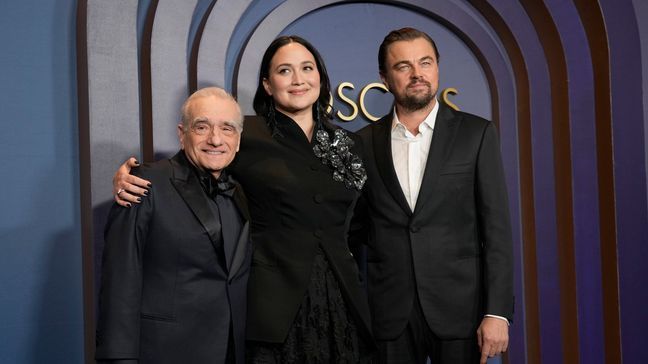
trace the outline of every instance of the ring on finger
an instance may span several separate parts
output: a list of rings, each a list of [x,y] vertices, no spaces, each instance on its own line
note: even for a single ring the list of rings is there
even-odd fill
[[[116,196],[120,196],[121,193],[125,191],[125,189],[121,188],[120,188],[116,194]]]

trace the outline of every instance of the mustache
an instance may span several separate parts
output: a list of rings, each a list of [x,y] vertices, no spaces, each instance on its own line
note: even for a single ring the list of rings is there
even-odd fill
[[[431,87],[431,86],[430,82],[423,80],[418,79],[410,82],[407,86],[408,87],[409,87],[421,84],[425,85],[429,87]]]

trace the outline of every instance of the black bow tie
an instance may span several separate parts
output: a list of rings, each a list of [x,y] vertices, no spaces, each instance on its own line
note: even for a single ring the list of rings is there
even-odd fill
[[[232,197],[234,193],[234,189],[235,185],[231,177],[222,173],[218,179],[215,178],[211,175],[200,175],[200,182],[204,190],[211,198],[215,198],[218,194],[226,196]]]

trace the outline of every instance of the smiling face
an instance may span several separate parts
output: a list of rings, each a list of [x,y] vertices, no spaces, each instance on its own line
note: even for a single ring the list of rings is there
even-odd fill
[[[241,120],[240,111],[235,101],[212,95],[192,99],[187,108],[186,119],[183,124],[178,125],[178,134],[181,146],[190,162],[199,169],[209,172],[217,179],[220,175],[221,171],[231,163],[239,149],[240,135],[237,120]]]
[[[394,96],[396,105],[410,111],[415,111],[434,106],[435,98],[438,88],[438,64],[434,49],[430,43],[425,38],[418,38],[411,40],[397,41],[391,44],[386,53],[384,72],[380,74],[383,81]]]
[[[311,107],[317,100],[320,94],[320,77],[314,57],[303,45],[294,42],[285,45],[277,50],[270,63],[268,77],[263,79],[263,86],[267,94],[273,97],[276,109],[288,115],[294,115],[306,112],[311,112]]]

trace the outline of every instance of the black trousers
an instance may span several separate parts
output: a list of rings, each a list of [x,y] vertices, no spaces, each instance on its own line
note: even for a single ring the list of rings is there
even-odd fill
[[[479,363],[480,354],[476,336],[465,340],[441,340],[431,331],[425,319],[417,296],[415,300],[408,324],[402,334],[394,340],[386,341],[377,341],[378,347],[377,355],[374,362],[380,364],[425,364],[429,357],[432,364],[470,364]]]

